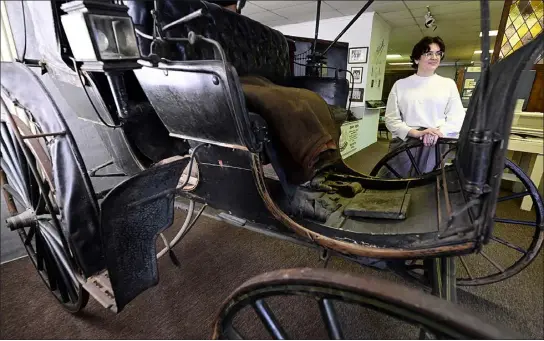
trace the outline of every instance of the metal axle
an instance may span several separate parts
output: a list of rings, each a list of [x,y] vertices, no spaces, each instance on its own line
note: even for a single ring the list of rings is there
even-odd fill
[[[32,226],[37,220],[36,215],[33,209],[27,209],[27,210],[17,215],[10,217],[6,219],[6,225],[9,229],[13,231],[26,227]]]

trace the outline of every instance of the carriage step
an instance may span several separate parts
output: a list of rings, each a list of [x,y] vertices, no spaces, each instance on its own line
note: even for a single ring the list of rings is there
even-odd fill
[[[90,295],[94,297],[97,301],[107,309],[111,310],[115,313],[117,313],[117,307],[111,284],[108,273],[106,270],[99,274],[88,278],[87,281],[82,281],[83,288],[88,291]]]
[[[26,227],[32,226],[35,222],[37,220],[35,212],[31,209],[27,209],[27,210],[17,215],[10,217],[6,219],[6,226],[12,231],[14,231]]]

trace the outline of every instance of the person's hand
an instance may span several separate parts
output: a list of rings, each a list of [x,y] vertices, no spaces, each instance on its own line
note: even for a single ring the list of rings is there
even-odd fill
[[[421,131],[414,129],[410,130],[408,134],[408,136],[422,140],[425,135],[432,135],[440,137],[443,137],[443,135],[439,129],[437,128],[428,128],[426,129]]]
[[[431,146],[435,145],[438,140],[439,136],[437,135],[431,134],[427,134],[420,138],[421,140],[422,138],[424,146]]]

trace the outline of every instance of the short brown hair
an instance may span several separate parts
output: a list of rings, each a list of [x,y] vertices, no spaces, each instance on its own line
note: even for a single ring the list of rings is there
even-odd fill
[[[427,36],[419,41],[413,48],[410,58],[413,68],[417,69],[417,65],[415,61],[420,59],[423,54],[430,51],[430,45],[434,43],[438,45],[440,49],[444,54],[441,58],[441,61],[445,55],[445,49],[446,49],[444,41],[438,36],[433,37]]]

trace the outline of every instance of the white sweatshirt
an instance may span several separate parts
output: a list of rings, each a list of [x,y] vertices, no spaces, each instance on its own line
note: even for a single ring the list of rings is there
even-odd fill
[[[389,95],[385,115],[385,123],[388,130],[392,133],[393,137],[398,137],[405,140],[410,129],[425,128],[438,128],[445,137],[457,137],[463,123],[465,113],[456,84],[452,79],[443,77],[435,74],[428,77],[423,77],[415,74],[406,78],[396,81]]]

